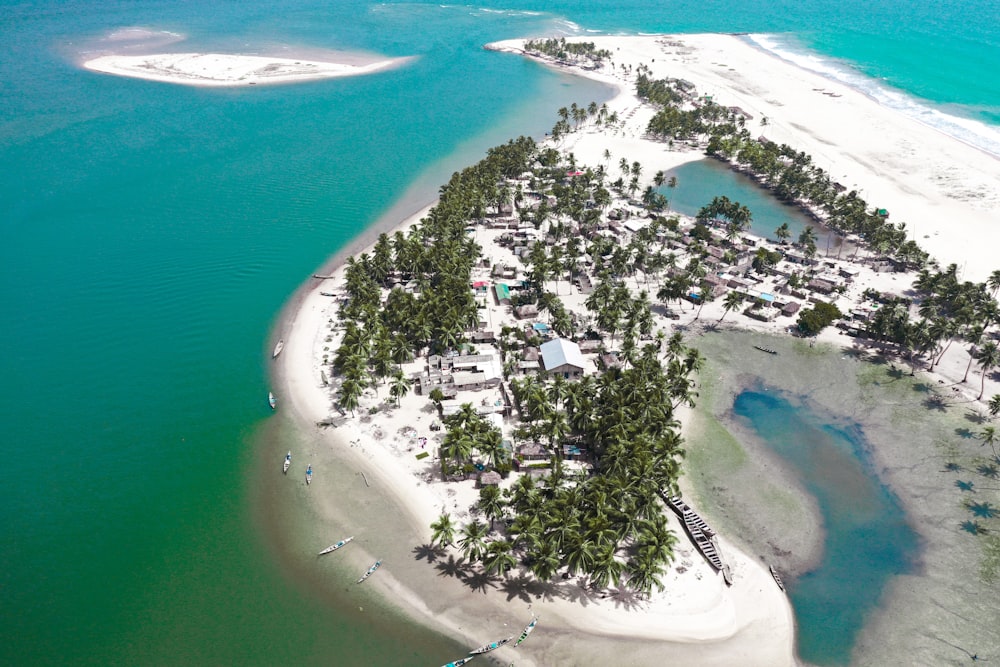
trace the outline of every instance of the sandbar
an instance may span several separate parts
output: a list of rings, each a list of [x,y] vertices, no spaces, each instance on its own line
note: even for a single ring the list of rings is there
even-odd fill
[[[166,53],[146,55],[106,55],[86,61],[83,66],[89,70],[115,75],[169,83],[208,87],[227,87],[253,85],[283,84],[330,78],[365,75],[402,65],[408,58],[395,58],[380,60],[363,65],[261,56],[213,53]]]

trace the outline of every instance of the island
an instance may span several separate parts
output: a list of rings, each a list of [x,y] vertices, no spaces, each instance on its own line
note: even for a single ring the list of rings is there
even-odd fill
[[[735,327],[763,334],[738,354],[780,359],[766,334],[844,350],[867,346],[906,373],[934,378],[983,417],[974,435],[994,447],[990,418],[999,412],[996,294],[1000,279],[991,245],[991,207],[1000,200],[1000,163],[993,157],[891,111],[851,89],[770,56],[736,35],[683,35],[510,41],[489,46],[613,84],[620,92],[605,105],[582,103],[555,111],[553,129],[543,141],[522,137],[496,147],[441,188],[439,201],[396,227],[375,227],[304,286],[276,328],[284,344],[274,372],[284,417],[294,422],[317,477],[308,490],[310,510],[317,524],[357,535],[343,565],[360,571],[377,557],[384,565],[370,583],[405,614],[476,646],[516,632],[536,616],[537,628],[520,647],[498,641],[500,659],[526,664],[629,664],[795,665],[794,618],[779,570],[808,568],[815,544],[806,539],[788,563],[767,562],[700,513],[697,494],[684,475],[689,417],[705,382],[697,337],[709,327]],[[670,170],[707,155],[747,175],[816,222],[794,236],[780,228],[749,233],[753,212],[725,196],[713,197],[693,216],[670,211]],[[922,648],[954,658],[976,641],[988,642],[989,629],[962,626]],[[907,588],[918,603],[921,581],[941,585],[945,536],[927,531],[929,569]],[[928,464],[944,472],[1000,463],[978,444]],[[982,585],[995,587],[998,546],[969,540],[962,553],[983,564]],[[938,493],[907,504],[919,516],[945,510],[927,509],[955,485],[937,480]],[[922,612],[915,608],[884,630],[901,633]],[[835,246],[819,247],[816,230],[830,232]],[[286,454],[275,445],[274,471]]]
[[[105,55],[88,60],[83,65],[86,69],[109,74],[169,83],[209,87],[224,87],[291,83],[330,78],[365,75],[400,66],[406,62],[408,58],[393,58],[377,60],[364,64],[352,64],[280,57],[215,53],[163,53],[144,55]]]

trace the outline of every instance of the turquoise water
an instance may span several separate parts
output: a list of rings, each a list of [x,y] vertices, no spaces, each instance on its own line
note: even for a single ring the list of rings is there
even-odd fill
[[[734,413],[748,422],[758,437],[791,467],[803,488],[816,499],[824,524],[823,558],[814,570],[787,584],[796,616],[798,654],[807,662],[823,665],[849,664],[854,641],[892,576],[912,571],[918,551],[918,536],[908,523],[897,498],[880,483],[867,457],[864,436],[856,426],[832,424],[828,418],[813,413],[801,403],[765,387],[742,391],[734,401]]]
[[[673,4],[668,13],[653,3],[491,1],[470,5],[301,0],[232,3],[102,0],[0,1],[0,198],[2,299],[0,413],[4,462],[0,488],[4,539],[0,545],[0,662],[7,664],[329,663],[335,653],[343,664],[439,664],[452,657],[455,645],[403,623],[359,618],[351,594],[321,595],[286,574],[254,519],[254,466],[266,419],[268,332],[281,305],[311,271],[418,184],[414,199],[429,200],[447,175],[508,137],[552,127],[555,108],[599,98],[603,89],[559,76],[520,59],[482,51],[483,42],[515,36],[583,32],[734,31],[780,34],[779,48],[811,48],[836,59],[821,61],[882,92],[886,83],[915,93],[982,133],[998,121],[1000,42],[988,2],[953,4],[921,17],[908,3],[725,2],[725,11],[703,12],[703,3]],[[111,31],[130,25],[183,33],[185,49],[280,50],[290,47],[360,50],[418,58],[404,68],[370,77],[247,90],[201,90],[92,74],[74,65]],[[932,109],[903,96],[915,114]],[[933,52],[920,41],[935,38]]]
[[[781,224],[787,224],[790,234],[790,241],[795,241],[804,228],[809,227],[815,229],[817,248],[820,253],[826,253],[828,243],[835,252],[839,240],[836,235],[817,225],[796,208],[782,203],[748,177],[733,171],[720,161],[707,158],[683,164],[677,168],[664,171],[667,178],[676,178],[676,185],[672,187],[664,186],[658,189],[669,199],[670,210],[696,217],[701,208],[707,205],[717,196],[725,196],[749,208],[752,214],[752,220],[749,232],[775,240],[774,232]]]

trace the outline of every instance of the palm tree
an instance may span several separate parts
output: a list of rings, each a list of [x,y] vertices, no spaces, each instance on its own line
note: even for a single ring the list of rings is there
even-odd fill
[[[561,565],[558,552],[554,544],[550,541],[544,539],[532,555],[532,560],[530,566],[531,571],[540,581],[549,581]]]
[[[493,530],[494,521],[502,518],[506,507],[500,490],[498,487],[490,485],[481,488],[478,504],[479,509],[483,512],[490,521],[490,530]]]
[[[591,571],[596,561],[596,550],[595,545],[591,542],[583,539],[578,534],[568,539],[564,546],[565,561],[570,573],[575,573],[580,571],[587,572]]]
[[[448,513],[442,513],[437,521],[433,522],[430,526],[432,530],[432,544],[436,544],[444,547],[452,544],[455,536],[455,527]]]
[[[982,447],[989,445],[993,452],[993,458],[997,458],[997,441],[1000,440],[1000,435],[998,435],[995,426],[986,426],[979,434],[979,439],[983,441]]]
[[[721,322],[728,313],[731,310],[738,307],[742,302],[743,298],[741,294],[735,291],[729,291],[726,295],[723,304],[724,312],[719,321]]]
[[[596,548],[595,561],[590,573],[592,587],[603,588],[616,583],[620,580],[623,569],[623,564],[617,559],[615,554],[616,548],[614,544],[606,544]]]
[[[806,248],[815,247],[815,243],[817,238],[815,230],[811,227],[805,227],[800,234],[798,238],[799,244]]]
[[[399,407],[401,397],[407,395],[412,387],[412,381],[403,374],[402,370],[397,368],[397,370],[393,377],[392,383],[389,390],[390,396],[396,400],[397,407]]]
[[[787,223],[782,223],[775,231],[775,236],[783,245],[790,238],[791,234],[789,227]]]
[[[985,383],[986,377],[991,370],[1000,364],[1000,349],[995,341],[988,341],[982,345],[975,355],[979,366],[982,370],[981,390],[977,400],[981,400],[985,390]]]
[[[464,526],[461,532],[462,537],[458,540],[458,545],[462,548],[463,556],[470,560],[480,561],[485,550],[485,539],[487,532],[487,526],[483,523],[476,520]]]
[[[489,543],[486,549],[486,553],[483,559],[483,563],[487,573],[496,574],[502,574],[514,567],[518,562],[511,552],[513,547],[510,541],[506,540],[498,540]]]
[[[338,400],[341,409],[351,411],[353,417],[355,409],[358,407],[360,397],[363,391],[363,385],[359,382],[354,381],[346,377],[341,384]]]
[[[989,412],[991,416],[997,416],[1000,412],[1000,394],[995,394],[990,398],[988,405]]]

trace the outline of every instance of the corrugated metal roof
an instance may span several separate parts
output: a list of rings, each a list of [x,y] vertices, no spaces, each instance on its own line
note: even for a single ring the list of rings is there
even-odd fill
[[[566,364],[572,365],[583,369],[585,366],[584,358],[578,345],[571,341],[564,339],[558,338],[542,344],[539,348],[545,368],[548,369],[556,368]]]

